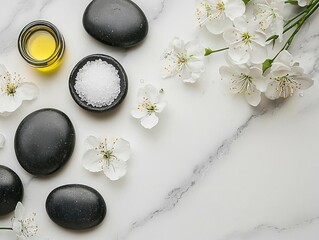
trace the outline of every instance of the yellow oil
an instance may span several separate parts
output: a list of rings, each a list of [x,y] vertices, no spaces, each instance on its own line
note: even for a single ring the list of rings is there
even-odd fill
[[[56,47],[56,43],[55,39],[49,32],[41,30],[39,30],[35,32],[28,38],[26,48],[29,54],[34,60],[41,61],[45,60],[51,57],[55,51],[57,46]]]
[[[39,71],[45,73],[49,73],[49,74],[57,69],[62,63],[64,59],[65,58],[62,58],[57,60],[51,65],[46,67],[40,68],[35,68]]]

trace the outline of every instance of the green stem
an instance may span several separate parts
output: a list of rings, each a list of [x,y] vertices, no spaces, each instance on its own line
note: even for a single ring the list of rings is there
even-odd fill
[[[12,228],[6,227],[0,227],[0,230],[14,230]]]
[[[205,48],[205,52],[204,56],[209,56],[211,54],[227,50],[230,48],[228,47],[220,49],[216,50],[213,50],[209,48]]]
[[[288,0],[283,3],[287,4],[298,5],[298,2],[294,0]]]
[[[272,60],[273,61],[283,50],[287,50],[290,46],[294,38],[297,34],[303,25],[306,20],[318,9],[319,5],[319,0],[314,0],[307,10],[304,13],[303,17],[301,18],[295,23],[283,32],[289,31],[287,30],[291,29],[293,26],[297,26],[293,33],[291,35],[282,48],[275,56]]]
[[[285,33],[297,25],[299,25],[299,22],[303,19],[298,17],[301,17],[303,15],[307,15],[310,11],[311,10],[314,8],[319,1],[317,0],[312,0],[310,4],[309,4],[305,10],[298,14],[293,18],[288,21],[284,26],[285,27],[286,27],[292,22],[298,18],[300,18],[288,27],[289,28],[284,29],[283,33]]]
[[[308,9],[305,9],[302,11],[294,17],[288,20],[284,25],[284,27],[286,27],[292,22],[304,14]]]

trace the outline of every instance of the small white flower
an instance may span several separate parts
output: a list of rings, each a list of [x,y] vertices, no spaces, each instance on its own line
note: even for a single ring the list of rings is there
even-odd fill
[[[308,5],[310,5],[308,4],[312,1],[310,0],[298,0],[298,4],[300,7],[304,7]]]
[[[281,43],[283,36],[284,19],[283,16],[284,6],[285,4],[283,0],[255,0],[253,4],[254,4],[256,13],[257,20],[259,23],[261,30],[266,34],[267,38],[268,38],[274,35],[278,35],[278,38]]]
[[[287,51],[285,50],[280,53],[272,64],[270,72],[267,76],[269,83],[265,95],[270,99],[287,98],[293,95],[296,90],[302,90],[310,88],[314,82],[309,75],[305,74],[303,69],[298,65],[300,64],[294,61],[292,55]]]
[[[38,230],[38,226],[35,220],[36,213],[32,213],[31,217],[25,218],[25,209],[20,201],[16,204],[15,215],[12,219],[12,228],[15,233],[16,233],[18,240],[24,240],[29,239],[37,234]]]
[[[177,76],[185,82],[193,83],[197,81],[200,77],[201,73],[205,71],[204,57],[205,51],[203,47],[199,44],[193,41],[189,42],[185,44],[184,41],[178,38],[174,38],[170,45],[169,49],[165,51],[162,61],[163,63],[163,70],[162,77],[167,78]]]
[[[93,136],[89,136],[86,141],[92,147],[86,151],[82,159],[83,167],[92,172],[98,172],[103,171],[106,176],[111,180],[118,180],[126,174],[127,170],[127,161],[129,160],[131,152],[129,142],[121,138],[107,137],[109,138],[97,138]]]
[[[5,139],[4,135],[0,133],[0,148],[4,148],[5,144]]]
[[[240,94],[244,95],[248,103],[253,106],[257,106],[261,100],[261,92],[264,92],[266,90],[267,84],[265,77],[264,78],[262,74],[262,70],[258,68],[253,66],[239,65],[233,65],[229,66],[222,66],[219,71],[223,79],[229,80],[231,86],[230,87],[230,91],[234,94]]]
[[[37,97],[38,93],[38,89],[34,83],[26,82],[21,82],[22,79],[20,75],[16,75],[12,76],[6,69],[4,65],[0,64],[0,115],[6,115],[11,113],[18,109],[21,105],[24,100],[31,100]]]
[[[220,34],[233,26],[233,22],[232,22],[235,18],[240,17],[245,13],[245,3],[241,0],[204,0],[199,3],[199,6],[196,11],[197,19],[200,26],[206,25],[207,30],[214,34]]]
[[[159,90],[152,85],[149,84],[144,87],[140,88],[138,91],[138,103],[137,107],[132,109],[131,114],[134,118],[141,119],[141,125],[146,128],[150,129],[157,125],[157,124],[159,120],[156,114],[162,112],[166,105],[166,103],[161,101],[161,94]]]
[[[235,27],[232,28],[224,32],[223,36],[226,42],[230,45],[228,52],[230,58],[237,64],[242,64],[246,63],[250,61],[253,63],[258,64],[262,63],[267,57],[267,50],[265,47],[266,43],[266,39],[265,34],[259,31],[259,25],[257,21],[251,20],[249,22],[243,17],[237,18],[234,22]]]

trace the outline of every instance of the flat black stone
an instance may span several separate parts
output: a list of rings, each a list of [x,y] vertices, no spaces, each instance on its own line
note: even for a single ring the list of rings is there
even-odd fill
[[[60,111],[55,109],[42,109],[32,113],[26,117],[24,119],[20,124],[16,132],[14,145],[17,158],[21,166],[28,172],[34,175],[41,176],[52,174],[62,167],[69,159],[73,153],[75,142],[75,131],[71,121],[70,120],[67,115]]]
[[[46,202],[46,210],[48,215],[51,219],[54,222],[58,225],[65,228],[77,230],[81,230],[90,228],[94,227],[98,225],[102,222],[105,217],[107,210],[105,202],[102,196],[94,189],[90,187],[84,185],[76,184],[69,184],[57,188],[52,191],[48,196]]]
[[[128,79],[125,71],[121,64],[117,60],[110,56],[102,54],[93,54],[86,57],[79,61],[73,69],[70,75],[69,80],[69,87],[70,93],[75,102],[81,107],[86,110],[96,112],[103,112],[111,110],[115,108],[122,103],[125,98],[127,94],[128,88]],[[81,68],[89,61],[94,61],[100,59],[114,66],[118,72],[120,80],[120,92],[116,99],[109,105],[101,107],[95,107],[89,104],[85,101],[82,101],[75,89],[76,76]]]
[[[17,203],[22,200],[24,191],[23,189],[23,185],[20,178],[19,177],[14,171],[9,168],[5,166],[0,165],[0,216],[2,216],[14,211]]]
[[[91,36],[104,43],[112,46],[123,47],[127,48],[135,45],[142,41],[146,36],[148,32],[148,22],[146,17],[142,10],[133,2],[129,0],[93,0],[86,9],[83,16],[83,25],[85,29]]]

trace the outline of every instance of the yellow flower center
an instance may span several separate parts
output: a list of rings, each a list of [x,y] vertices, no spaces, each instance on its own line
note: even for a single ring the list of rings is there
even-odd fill
[[[242,35],[242,41],[246,44],[251,43],[251,36],[248,32],[244,32]]]
[[[225,10],[225,6],[224,2],[219,2],[218,4],[217,2],[216,9],[217,11],[222,12]]]
[[[232,85],[232,89],[237,91],[238,94],[245,94],[250,95],[255,91],[255,87],[252,81],[253,79],[251,76],[241,73],[238,78],[236,78],[232,81],[233,87]]]
[[[103,156],[103,158],[98,162],[102,165],[102,169],[103,168],[110,166],[112,160],[116,160],[117,158],[114,154],[113,156],[114,145],[118,139],[116,139],[111,143],[113,144],[112,147],[108,146],[107,144],[107,140],[105,137],[99,144],[96,150],[99,154]]]
[[[0,89],[1,91],[7,94],[7,96],[12,96],[16,93],[16,89],[19,87],[21,78],[19,74],[14,73],[14,76],[12,80],[11,75],[9,72],[6,72],[5,76],[1,75],[0,76],[5,81],[5,85]]]
[[[11,83],[7,83],[6,87],[6,91],[8,96],[10,95],[14,95],[16,91],[17,86],[15,84]]]

